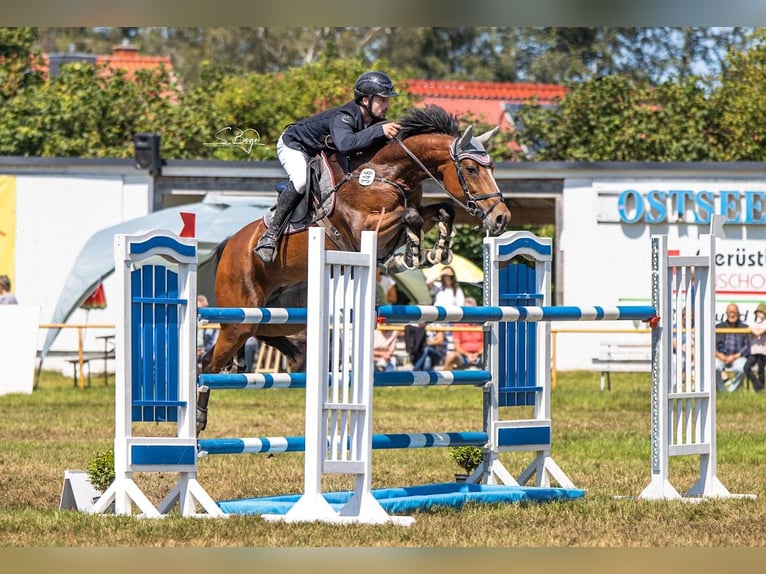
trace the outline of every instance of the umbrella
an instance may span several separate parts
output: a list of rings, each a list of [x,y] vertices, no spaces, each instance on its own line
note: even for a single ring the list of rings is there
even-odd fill
[[[453,258],[450,264],[446,265],[452,268],[455,272],[458,282],[464,283],[483,284],[483,272],[481,268],[465,257],[457,254],[453,254]],[[441,272],[445,265],[441,264],[437,264],[431,267],[423,269],[426,280],[430,283],[440,278]]]
[[[93,291],[80,306],[82,308],[88,311],[92,309],[102,309],[106,308],[106,299],[103,284],[99,283],[97,287]]]

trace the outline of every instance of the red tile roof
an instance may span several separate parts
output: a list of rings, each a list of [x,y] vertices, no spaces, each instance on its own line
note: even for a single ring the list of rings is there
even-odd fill
[[[132,76],[137,70],[150,69],[154,69],[163,66],[172,73],[173,66],[169,56],[155,56],[139,54],[137,47],[131,46],[120,46],[113,49],[112,54],[106,55],[96,55],[96,61],[98,65],[104,65],[110,68],[126,71],[128,77]]]
[[[482,121],[495,125],[499,125],[502,130],[511,130],[511,125],[507,118],[505,106],[509,104],[521,104],[537,98],[539,105],[554,105],[564,97],[566,90],[563,86],[552,84],[501,83],[489,82],[421,80],[405,80],[404,89],[410,94],[420,97],[422,103],[439,105],[449,112],[459,117],[471,115]]]
[[[123,45],[114,48],[112,54],[102,55],[78,54],[43,54],[44,62],[43,73],[47,75],[51,68],[51,57],[61,60],[61,63],[67,63],[79,60],[95,62],[97,66],[104,66],[108,69],[125,71],[128,78],[132,78],[137,70],[154,69],[164,66],[169,72],[172,79],[177,82],[170,56],[163,56],[143,55],[139,53],[137,47],[130,45]]]

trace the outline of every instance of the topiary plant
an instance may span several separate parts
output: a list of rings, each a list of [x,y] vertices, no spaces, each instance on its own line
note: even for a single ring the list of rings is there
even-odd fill
[[[87,472],[88,478],[93,487],[102,492],[102,493],[111,485],[115,478],[114,465],[114,454],[112,449],[98,453],[94,459],[87,466]]]
[[[461,467],[467,474],[471,474],[481,463],[483,458],[483,449],[475,446],[454,446],[450,448],[450,453],[453,459],[459,467]]]

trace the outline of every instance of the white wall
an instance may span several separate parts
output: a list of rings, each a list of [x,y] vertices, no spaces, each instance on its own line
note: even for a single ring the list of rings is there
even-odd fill
[[[718,197],[720,190],[764,191],[764,183],[756,181],[723,180],[605,179],[601,180],[570,180],[565,183],[563,195],[563,220],[557,257],[563,257],[563,304],[577,306],[604,305],[651,305],[651,248],[650,239],[653,234],[667,234],[669,249],[695,255],[700,236],[711,232],[708,223],[694,223],[694,210],[691,203],[682,218],[676,215],[670,201],[668,218],[656,224],[621,222],[618,211],[618,199],[623,190],[630,189],[644,195],[654,190],[683,189],[692,192],[711,191]],[[761,251],[766,261],[766,225],[733,221],[739,216],[730,208],[728,215],[731,221],[724,225],[725,239],[717,241],[717,252],[726,258],[718,263],[716,270],[719,280],[717,287],[717,315],[720,321],[725,305],[732,301],[737,302],[746,322],[759,301],[766,301],[766,276],[762,266],[737,263],[736,255],[748,254],[754,259]],[[635,343],[649,341],[649,334],[562,334],[558,334],[557,369],[589,369],[601,342]],[[642,323],[614,322],[555,323],[552,327],[596,330],[646,328]],[[735,277],[739,285],[734,290],[722,284],[724,277]],[[716,198],[715,213],[721,209]],[[741,207],[745,208],[744,194]]]
[[[63,286],[81,249],[91,236],[104,228],[150,213],[150,179],[145,176],[103,175],[21,175],[16,179],[16,241],[15,252],[16,276],[14,290],[20,303],[40,306],[40,324],[49,324]],[[114,301],[111,277],[104,282],[108,306],[103,310],[77,310],[68,323],[115,324],[114,308],[108,302]],[[75,352],[77,348],[76,329],[63,329],[51,350]],[[85,332],[85,350],[102,350],[103,342],[95,337],[108,331],[92,329]],[[40,329],[38,350],[47,336],[47,329]],[[56,363],[46,359],[46,368]]]

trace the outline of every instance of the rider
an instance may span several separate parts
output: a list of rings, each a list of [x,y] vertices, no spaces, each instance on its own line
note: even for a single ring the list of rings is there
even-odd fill
[[[306,118],[288,126],[279,139],[276,146],[278,158],[289,178],[289,182],[277,199],[277,205],[268,229],[259,240],[253,251],[267,263],[271,263],[275,258],[280,238],[290,216],[306,192],[307,182],[307,162],[325,149],[333,148],[344,157],[344,169],[348,169],[348,159],[352,153],[377,145],[381,145],[398,134],[401,128],[398,123],[384,120],[390,104],[388,98],[398,96],[391,79],[387,74],[377,71],[368,71],[357,78],[354,87],[354,100]]]

